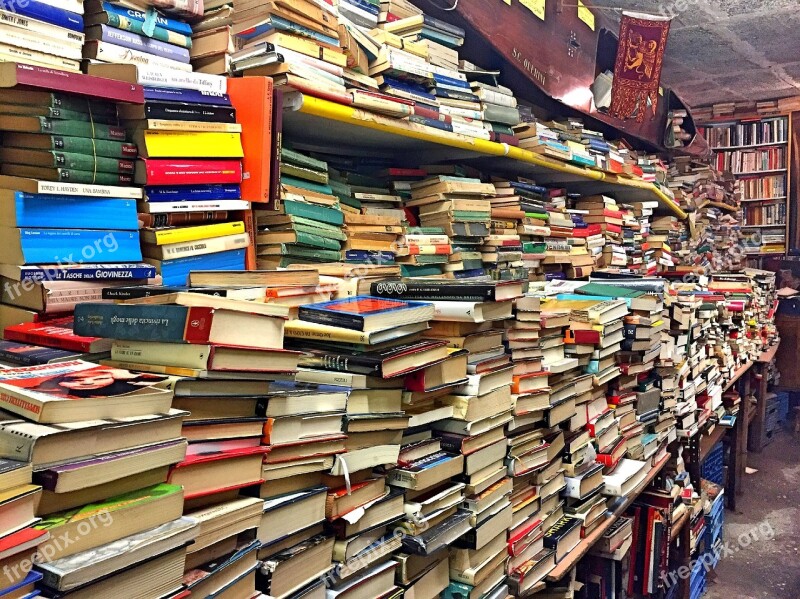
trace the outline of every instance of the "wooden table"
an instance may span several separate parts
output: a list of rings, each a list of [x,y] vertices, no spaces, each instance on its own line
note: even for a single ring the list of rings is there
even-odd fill
[[[756,410],[752,425],[752,430],[750,434],[750,441],[747,448],[754,453],[761,453],[765,444],[766,438],[766,415],[767,403],[766,399],[768,391],[768,371],[770,363],[774,360],[780,345],[779,343],[769,348],[760,355],[755,362],[755,369],[756,375],[760,377],[758,388],[758,401],[756,405]]]

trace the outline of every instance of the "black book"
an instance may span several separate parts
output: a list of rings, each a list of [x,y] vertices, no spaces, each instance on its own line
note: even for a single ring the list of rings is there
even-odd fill
[[[236,110],[231,107],[201,104],[194,104],[175,102],[150,101],[141,106],[124,106],[119,109],[121,118],[130,120],[153,119],[184,121],[195,121],[221,123],[236,123]]]
[[[467,511],[460,511],[435,526],[416,536],[404,536],[403,541],[403,547],[405,551],[418,555],[429,555],[437,550],[454,542],[460,537],[469,532],[471,528],[470,521],[472,513]]]
[[[408,300],[434,300],[475,302],[494,301],[502,301],[523,295],[521,282],[512,281],[504,282],[486,282],[476,283],[455,281],[451,282],[439,280],[431,281],[396,280],[394,281],[384,281],[373,283],[371,287],[371,295],[376,297],[393,298]]]
[[[564,516],[544,534],[544,547],[556,551],[556,562],[560,561],[573,549],[577,546],[580,541],[581,527],[582,520],[568,516]]]
[[[169,294],[186,292],[219,297],[225,297],[233,299],[254,299],[247,297],[242,297],[242,295],[250,295],[243,291],[250,288],[235,289],[237,288],[205,287],[142,285],[140,286],[112,287],[102,289],[102,299],[107,300],[125,300],[138,299]]]
[[[422,368],[434,362],[439,361],[447,357],[447,341],[424,340],[419,342],[399,345],[395,347],[373,352],[360,353],[343,351],[316,349],[309,349],[309,357],[301,359],[301,367],[369,375],[387,378]]]

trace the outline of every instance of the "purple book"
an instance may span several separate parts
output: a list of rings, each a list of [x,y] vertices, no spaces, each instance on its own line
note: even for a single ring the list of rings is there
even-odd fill
[[[190,61],[190,54],[189,49],[139,35],[135,33],[111,27],[107,25],[99,25],[101,33],[99,40],[127,48],[140,51],[145,53],[188,64]]]

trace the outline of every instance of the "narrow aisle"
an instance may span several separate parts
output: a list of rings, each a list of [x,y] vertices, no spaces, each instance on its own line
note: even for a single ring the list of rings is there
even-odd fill
[[[800,438],[794,437],[788,432],[782,432],[774,442],[767,446],[762,454],[748,454],[749,467],[758,469],[757,474],[747,475],[745,482],[745,494],[739,498],[737,513],[727,512],[725,524],[726,550],[717,569],[717,582],[710,583],[707,599],[797,599],[800,595]]]

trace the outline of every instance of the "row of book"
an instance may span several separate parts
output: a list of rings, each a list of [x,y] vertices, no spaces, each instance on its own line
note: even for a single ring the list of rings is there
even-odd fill
[[[774,118],[766,118],[756,122],[743,122],[732,124],[722,124],[704,127],[701,131],[713,148],[728,148],[732,146],[749,146],[753,145],[786,143],[788,135],[788,119],[784,116]]]

